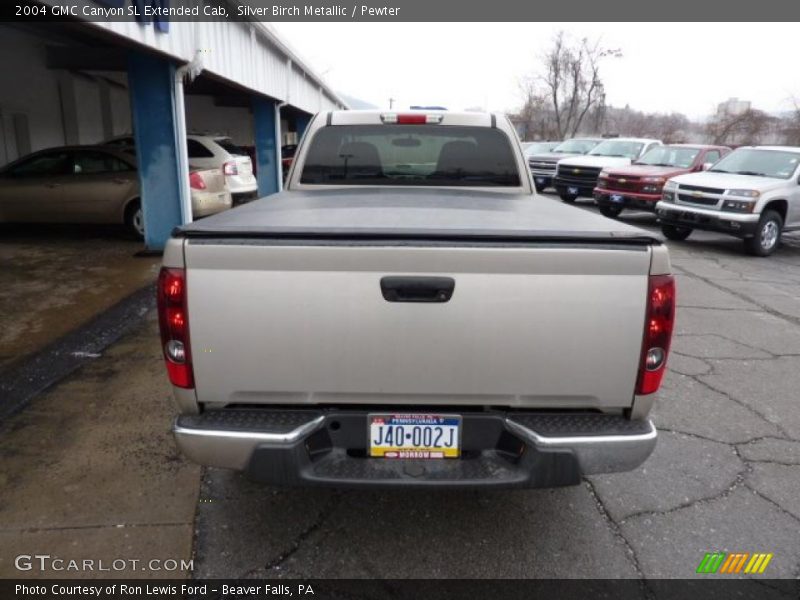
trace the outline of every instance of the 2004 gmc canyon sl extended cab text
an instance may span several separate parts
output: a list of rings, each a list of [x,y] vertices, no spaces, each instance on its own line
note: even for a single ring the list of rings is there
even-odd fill
[[[515,133],[506,117],[477,113],[344,111],[318,114],[309,125],[290,172],[286,191],[178,229],[167,245],[159,281],[159,313],[165,359],[179,409],[173,432],[183,453],[200,464],[244,471],[253,479],[272,484],[341,486],[540,487],[578,484],[582,475],[629,470],[641,464],[653,450],[657,433],[647,415],[664,372],[674,319],[675,289],[666,247],[644,231],[534,195],[531,177]]]

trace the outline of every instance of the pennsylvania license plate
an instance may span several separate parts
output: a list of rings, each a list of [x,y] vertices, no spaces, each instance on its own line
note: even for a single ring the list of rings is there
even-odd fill
[[[369,453],[370,457],[391,458],[420,458],[424,459],[445,458],[459,458],[460,451],[461,417],[457,415],[425,414],[369,414],[368,419]]]
[[[575,195],[576,195],[579,193],[579,189],[576,187],[568,187],[568,194]]]
[[[610,198],[611,202],[618,203],[623,203],[624,201],[624,196],[620,195],[611,195]]]

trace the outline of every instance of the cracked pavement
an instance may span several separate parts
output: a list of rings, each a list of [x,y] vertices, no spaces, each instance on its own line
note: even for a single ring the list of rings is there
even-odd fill
[[[252,483],[235,473],[195,467],[177,454],[168,431],[174,410],[162,363],[154,313],[144,324],[42,394],[3,426],[0,444],[0,577],[20,576],[9,559],[17,554],[41,552],[69,558],[112,556],[194,558],[194,577],[409,578],[631,578],[651,597],[659,597],[659,578],[691,578],[706,551],[774,553],[766,577],[793,579],[800,577],[800,236],[789,237],[775,255],[764,260],[743,255],[739,240],[699,231],[684,242],[669,244],[678,281],[677,325],[667,375],[651,413],[661,433],[654,454],[635,472],[593,477],[575,487],[524,491],[349,491],[321,489],[276,489]],[[651,215],[622,215],[625,220],[657,232]],[[159,578],[163,572],[135,574]]]
[[[660,430],[658,447],[645,465],[630,473],[592,477],[580,486],[548,490],[467,493],[414,491],[371,492],[264,488],[232,473],[211,469],[204,471],[195,535],[195,577],[205,577],[528,578],[691,578],[706,551],[774,552],[767,574],[774,579],[800,577],[800,235],[787,236],[781,249],[767,260],[745,256],[737,239],[696,231],[686,242],[669,242],[678,284],[678,317],[669,371],[651,414]],[[625,213],[623,220],[658,232],[651,215]]]

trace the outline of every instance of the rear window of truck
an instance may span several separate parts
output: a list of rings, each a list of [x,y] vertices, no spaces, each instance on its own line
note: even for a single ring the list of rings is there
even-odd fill
[[[304,163],[300,183],[315,185],[377,185],[517,187],[521,184],[514,153],[508,137],[499,129],[483,127],[429,125],[356,125],[328,126],[321,129],[312,138]]]

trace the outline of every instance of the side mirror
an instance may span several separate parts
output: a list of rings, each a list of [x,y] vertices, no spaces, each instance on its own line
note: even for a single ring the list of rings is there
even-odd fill
[[[708,162],[705,163],[704,162],[701,168],[702,171],[705,171],[710,170],[714,163]]]

